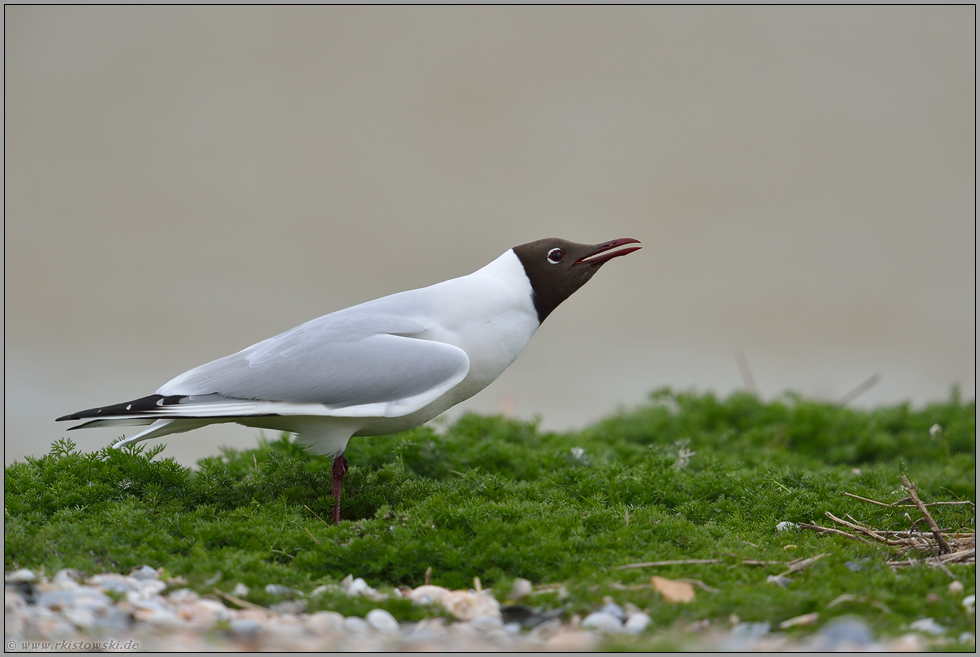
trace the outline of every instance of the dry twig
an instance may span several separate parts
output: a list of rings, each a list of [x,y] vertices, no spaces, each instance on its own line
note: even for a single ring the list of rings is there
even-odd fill
[[[902,504],[912,499],[908,497],[893,503],[886,503],[856,495],[848,492],[841,493],[848,497],[880,506],[891,508],[907,508],[918,507],[914,504]],[[962,501],[943,501],[927,503],[923,505],[927,507],[933,506],[954,505],[968,505],[975,506],[974,502],[967,500]]]
[[[785,571],[775,577],[784,577],[793,573],[804,569],[828,555],[827,553],[822,553],[813,557],[797,559],[789,563],[789,568]]]
[[[947,554],[951,552],[950,548],[943,537],[940,529],[926,507],[918,497],[915,488],[903,472],[902,479],[913,501],[923,514],[938,543],[940,554]]]
[[[689,559],[687,560],[673,560],[650,562],[628,564],[615,567],[616,570],[629,569],[647,567],[656,567],[676,565],[712,564],[720,563],[719,559]]]
[[[975,563],[976,532],[957,531],[953,532],[942,530],[927,509],[928,506],[974,504],[968,501],[923,503],[911,482],[903,473],[903,482],[910,495],[894,503],[886,503],[845,492],[847,497],[879,506],[892,508],[917,507],[924,517],[914,522],[909,530],[879,530],[868,527],[849,514],[845,514],[847,519],[838,518],[828,511],[824,514],[833,521],[851,531],[801,522],[800,527],[828,534],[840,535],[872,545],[876,543],[905,548],[901,558],[887,561],[889,567],[896,568],[919,564],[924,564],[941,569],[952,577],[947,564]],[[909,555],[912,551],[925,552],[930,555],[918,560]],[[928,531],[915,530],[915,524],[923,521],[930,526]],[[910,500],[914,504],[904,504]]]

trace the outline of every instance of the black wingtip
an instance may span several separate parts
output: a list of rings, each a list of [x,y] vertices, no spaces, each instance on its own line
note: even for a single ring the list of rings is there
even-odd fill
[[[56,421],[61,421],[108,417],[137,414],[164,406],[177,403],[186,397],[185,395],[172,395],[166,396],[155,394],[134,400],[104,407],[98,407],[84,410],[57,418]]]

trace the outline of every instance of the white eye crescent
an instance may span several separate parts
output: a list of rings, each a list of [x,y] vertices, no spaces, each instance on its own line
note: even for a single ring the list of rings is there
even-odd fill
[[[547,253],[547,258],[550,264],[559,264],[563,260],[565,256],[565,252],[560,248],[553,248]]]

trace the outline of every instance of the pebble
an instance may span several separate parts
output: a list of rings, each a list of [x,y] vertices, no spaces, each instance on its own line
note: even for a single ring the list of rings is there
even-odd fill
[[[623,624],[619,617],[606,611],[600,611],[589,614],[582,622],[583,629],[589,629],[604,633],[617,633],[623,631]]]
[[[469,621],[479,616],[490,615],[501,618],[500,606],[496,599],[486,592],[476,593],[471,591],[455,590],[444,594],[439,602],[454,616],[460,620]]]
[[[37,576],[30,569],[21,569],[5,575],[4,580],[6,582],[33,582],[37,580]]]
[[[392,614],[385,610],[381,609],[374,609],[369,611],[365,618],[366,622],[372,627],[380,632],[387,634],[394,634],[398,632],[399,628],[399,624]]]
[[[621,621],[626,620],[626,613],[622,607],[613,602],[606,602],[600,610],[616,617]]]
[[[157,571],[150,566],[144,565],[132,569],[130,576],[140,580],[158,579]]]
[[[409,596],[412,602],[416,604],[425,605],[435,604],[440,602],[445,594],[449,593],[449,590],[443,587],[431,585],[423,585],[413,590]]]
[[[315,634],[322,635],[328,634],[340,631],[343,627],[344,623],[344,618],[341,614],[331,611],[321,611],[310,615],[306,620],[305,624],[308,630]]]
[[[308,607],[306,600],[288,600],[273,604],[269,608],[278,614],[296,614],[304,612]]]
[[[816,652],[851,652],[875,649],[877,646],[874,634],[866,622],[859,618],[846,616],[831,620],[817,631],[815,635],[809,639],[807,643],[809,650]]]
[[[264,589],[267,594],[283,597],[303,597],[303,592],[286,586],[275,584],[267,584]]]
[[[624,628],[627,633],[634,635],[638,635],[644,632],[648,626],[652,623],[651,617],[647,614],[643,612],[637,612],[630,615],[624,625]]]
[[[924,618],[915,621],[910,624],[911,629],[923,632],[934,636],[938,636],[945,633],[946,629],[931,618]]]
[[[529,595],[533,592],[533,585],[529,580],[522,578],[516,578],[514,581],[510,595],[511,600],[519,600]]]
[[[718,650],[726,652],[746,652],[752,650],[762,638],[769,634],[771,627],[770,623],[766,622],[745,622],[737,621],[731,630],[729,634],[721,644]]]
[[[241,635],[256,635],[264,630],[263,626],[254,620],[243,618],[237,618],[230,621],[229,626],[230,631],[234,634]]]
[[[499,630],[504,628],[502,619],[498,616],[478,616],[469,621],[470,627],[483,632],[488,632],[492,630]]]
[[[344,630],[353,634],[368,634],[371,628],[367,621],[361,618],[352,616],[345,619],[343,625]]]

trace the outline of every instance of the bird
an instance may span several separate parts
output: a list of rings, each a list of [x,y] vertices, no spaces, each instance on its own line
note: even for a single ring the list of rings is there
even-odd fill
[[[327,314],[232,354],[192,369],[162,385],[154,394],[118,404],[92,408],[60,417],[55,421],[85,420],[69,429],[149,425],[146,429],[112,444],[116,448],[217,423],[233,422],[250,427],[289,432],[310,452],[332,457],[333,525],[340,522],[342,483],[350,464],[344,454],[350,437],[392,434],[419,426],[489,386],[516,359],[543,321],[607,262],[641,249],[639,239],[622,238],[595,244],[580,244],[555,237],[517,245],[475,272],[426,287],[396,293]]]

